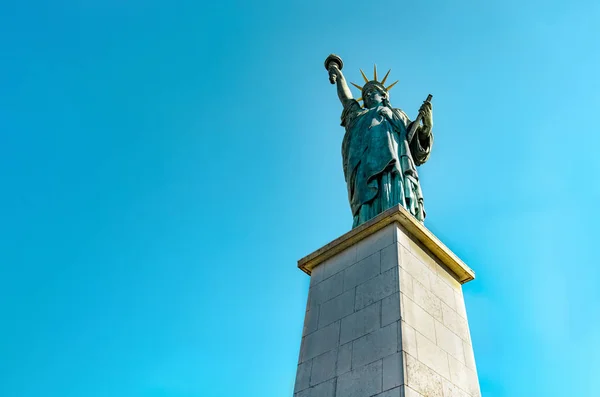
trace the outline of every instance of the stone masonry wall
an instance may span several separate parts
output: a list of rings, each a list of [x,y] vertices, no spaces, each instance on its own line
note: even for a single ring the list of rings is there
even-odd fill
[[[364,239],[314,268],[312,273],[295,387],[293,397],[479,397],[480,394],[461,286],[440,262],[436,260],[426,248],[410,238],[405,230],[397,224],[391,224]]]

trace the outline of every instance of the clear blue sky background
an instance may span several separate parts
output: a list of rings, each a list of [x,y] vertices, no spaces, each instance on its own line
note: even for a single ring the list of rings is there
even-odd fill
[[[333,51],[345,58],[347,79],[360,82],[358,67],[370,71],[374,62],[401,82],[392,90],[391,103],[414,117],[421,101],[432,92],[436,140],[431,159],[420,171],[428,214],[426,225],[477,272],[478,278],[464,288],[483,396],[596,396],[600,366],[600,268],[597,257],[600,194],[597,115],[600,108],[599,2],[595,0],[373,2],[265,1],[86,1],[4,1],[0,12],[0,397],[282,397],[292,392],[309,278],[297,269],[295,261],[349,230],[352,224],[341,167],[340,103],[323,67],[323,59]]]

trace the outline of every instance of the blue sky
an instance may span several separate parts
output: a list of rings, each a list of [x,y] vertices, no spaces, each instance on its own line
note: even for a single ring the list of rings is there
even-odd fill
[[[7,397],[252,397],[291,396],[309,279],[297,269],[295,261],[349,230],[352,224],[341,167],[340,103],[322,65],[331,51],[343,56],[348,80],[360,82],[359,67],[369,71],[374,63],[400,81],[391,93],[391,102],[413,117],[426,94],[433,94],[435,143],[430,161],[420,169],[428,216],[425,224],[478,273],[464,288],[483,396],[595,396],[600,365],[600,272],[595,248],[599,240],[600,160],[596,152],[600,142],[595,118],[600,107],[600,53],[598,49],[600,5],[597,1],[454,1],[404,2],[230,1],[87,1],[8,1],[0,4],[0,345],[0,396]]]

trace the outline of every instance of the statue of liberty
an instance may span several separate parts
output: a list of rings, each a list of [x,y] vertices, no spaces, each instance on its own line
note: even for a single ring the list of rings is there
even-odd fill
[[[373,80],[369,80],[361,69],[360,71],[365,82],[363,86],[350,83],[361,90],[362,97],[355,101],[341,71],[343,63],[339,57],[332,54],[327,59],[325,63],[332,84],[337,84],[337,93],[343,107],[341,118],[341,124],[346,130],[342,145],[343,167],[353,219],[353,227],[360,225],[384,211],[399,204],[408,210],[418,221],[423,222],[425,218],[424,202],[416,167],[421,165],[428,160],[433,142],[432,127],[433,123],[432,114],[431,95],[421,106],[416,120],[412,122],[402,110],[391,107],[389,100],[389,91],[398,81],[386,87],[385,83],[390,71],[379,82],[375,65]],[[363,107],[358,103],[363,100]]]

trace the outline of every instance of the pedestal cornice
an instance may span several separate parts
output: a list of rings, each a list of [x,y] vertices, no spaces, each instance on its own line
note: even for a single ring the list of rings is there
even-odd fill
[[[380,214],[376,217],[352,230],[298,261],[298,266],[301,270],[310,275],[314,267],[369,236],[381,229],[395,222],[399,223],[413,237],[419,241],[453,273],[458,281],[463,284],[474,279],[475,275],[474,271],[469,267],[447,247],[430,231],[405,210],[402,206],[398,205]]]

